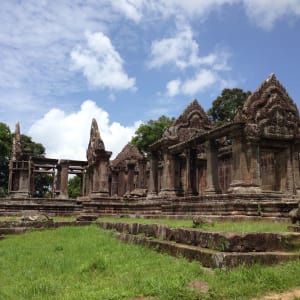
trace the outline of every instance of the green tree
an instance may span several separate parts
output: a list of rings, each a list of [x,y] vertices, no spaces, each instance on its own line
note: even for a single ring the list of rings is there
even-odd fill
[[[30,152],[30,155],[35,156],[44,156],[46,151],[44,146],[40,143],[37,143],[31,140],[33,139],[29,136],[21,134],[21,141],[22,147]]]
[[[161,138],[164,131],[171,125],[174,120],[174,118],[169,118],[163,115],[157,120],[150,120],[145,124],[141,124],[134,134],[136,135],[132,138],[131,143],[137,147],[142,153],[146,153],[148,150],[149,145],[153,144],[155,142]]]
[[[238,88],[228,89],[227,88],[222,91],[221,95],[214,100],[211,107],[207,112],[209,116],[211,116],[213,121],[219,126],[227,122],[233,121],[235,115],[240,108],[241,108],[245,101],[251,93],[250,91],[245,92],[241,89]]]
[[[9,165],[9,160],[11,151],[12,141],[12,135],[9,128],[6,124],[0,122],[0,196],[4,196],[7,192],[8,183]]]
[[[68,182],[68,192],[69,198],[75,198],[81,195],[81,180],[79,176],[75,176],[71,178],[70,178]]]

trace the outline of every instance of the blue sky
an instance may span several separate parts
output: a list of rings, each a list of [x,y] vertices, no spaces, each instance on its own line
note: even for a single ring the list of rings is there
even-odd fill
[[[2,0],[0,4],[0,121],[8,124],[13,131],[16,121],[20,121],[22,132],[32,136],[34,140],[45,144],[48,157],[85,159],[85,152],[88,142],[90,125],[93,117],[97,119],[101,134],[107,149],[117,153],[130,139],[141,122],[157,118],[163,114],[177,117],[195,97],[205,110],[209,109],[213,101],[225,87],[238,87],[253,92],[270,73],[275,73],[299,107],[300,101],[300,0],[117,0],[62,0],[58,1],[36,0]]]

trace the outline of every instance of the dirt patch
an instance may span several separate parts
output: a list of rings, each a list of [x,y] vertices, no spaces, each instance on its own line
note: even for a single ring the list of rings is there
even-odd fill
[[[139,296],[137,297],[132,298],[129,300],[155,300],[157,299],[153,297],[149,297]]]
[[[300,288],[294,290],[281,293],[275,293],[269,294],[259,298],[255,298],[251,300],[293,300],[296,298],[300,298]]]
[[[205,282],[194,280],[196,281],[194,281],[189,284],[189,288],[194,289],[202,293],[207,293],[209,290],[209,285]]]

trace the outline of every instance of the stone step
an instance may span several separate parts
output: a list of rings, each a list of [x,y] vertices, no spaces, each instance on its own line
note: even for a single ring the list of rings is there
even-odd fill
[[[300,233],[291,232],[281,233],[259,233],[251,232],[247,233],[229,232],[222,232],[208,231],[192,228],[170,228],[166,225],[160,224],[146,224],[119,222],[96,222],[99,226],[105,229],[113,229],[121,233],[126,233],[135,235],[142,234],[148,237],[158,238],[169,241],[173,241],[178,243],[226,252],[252,252],[275,251],[291,251],[300,250]]]
[[[23,233],[27,231],[28,231],[33,229],[29,227],[6,227],[8,228],[2,227],[4,228],[0,228],[0,235],[17,234]]]
[[[216,268],[231,268],[243,265],[251,265],[257,263],[265,265],[270,265],[288,261],[295,260],[300,258],[300,254],[296,253],[278,252],[247,252],[243,253],[237,252],[222,252],[214,250],[193,246],[167,241],[149,238],[144,236],[134,235],[126,233],[115,233],[115,237],[123,242],[136,244],[146,246],[157,251],[169,254],[178,257],[184,257],[191,261],[194,260],[199,261],[203,267]]]

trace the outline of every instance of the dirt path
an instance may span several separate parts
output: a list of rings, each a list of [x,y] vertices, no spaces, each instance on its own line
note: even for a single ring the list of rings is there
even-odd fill
[[[300,298],[300,288],[298,288],[293,290],[281,293],[277,293],[269,294],[259,298],[255,298],[251,300],[293,300],[296,298]]]

